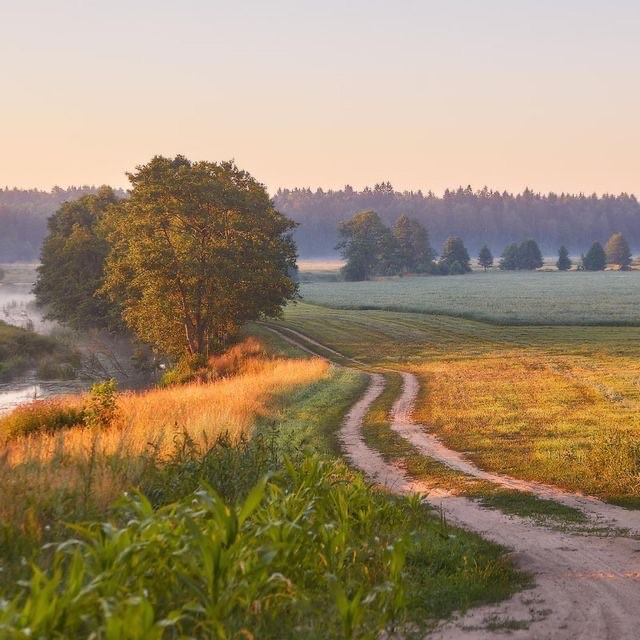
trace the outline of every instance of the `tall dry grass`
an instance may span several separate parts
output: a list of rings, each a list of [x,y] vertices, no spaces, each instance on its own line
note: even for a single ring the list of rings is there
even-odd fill
[[[0,458],[0,521],[25,527],[40,526],[31,521],[48,522],[70,511],[69,501],[75,504],[76,511],[90,513],[105,510],[122,491],[139,483],[148,465],[162,464],[175,448],[175,438],[186,433],[198,445],[204,448],[226,432],[232,441],[249,435],[258,417],[274,414],[277,410],[276,398],[297,386],[312,383],[328,374],[328,364],[321,359],[287,360],[252,356],[244,360],[231,355],[226,358],[236,362],[227,372],[237,374],[209,383],[195,383],[183,386],[121,395],[118,400],[117,417],[110,426],[102,429],[75,427],[54,433],[37,433],[8,441]]]

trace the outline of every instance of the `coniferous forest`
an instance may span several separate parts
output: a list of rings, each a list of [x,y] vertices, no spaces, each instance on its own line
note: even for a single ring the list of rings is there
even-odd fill
[[[274,196],[275,207],[299,224],[295,234],[300,255],[304,258],[332,256],[338,240],[337,223],[350,219],[359,210],[374,209],[385,224],[391,227],[403,213],[427,227],[433,246],[440,247],[449,236],[462,236],[471,254],[477,254],[485,243],[497,256],[508,243],[524,238],[536,239],[545,255],[555,255],[559,246],[564,245],[573,256],[586,252],[595,240],[605,241],[612,233],[621,232],[628,241],[633,251],[640,247],[640,204],[634,194],[602,195],[541,194],[528,189],[518,194],[468,187],[445,191],[442,196],[422,191],[396,191],[388,181],[358,191],[348,186],[338,191],[306,188],[279,189]],[[7,188],[0,191],[0,262],[37,260],[42,242],[47,232],[46,222],[62,202],[98,191],[95,187],[83,186],[64,189],[56,187],[50,192]]]

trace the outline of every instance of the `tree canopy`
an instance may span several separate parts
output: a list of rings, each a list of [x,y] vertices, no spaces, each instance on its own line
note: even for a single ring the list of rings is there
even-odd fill
[[[367,280],[374,276],[383,274],[389,271],[392,263],[393,237],[389,229],[384,225],[375,211],[367,210],[355,214],[351,219],[340,223],[338,227],[338,232],[341,239],[336,247],[347,262],[342,271],[345,279],[354,281]]]
[[[478,263],[482,266],[485,271],[489,268],[493,266],[494,258],[489,247],[485,244],[481,249],[479,253],[478,259]]]
[[[417,221],[403,214],[397,220],[392,231],[394,243],[394,269],[400,273],[423,273],[429,271],[434,259],[434,253],[429,242],[429,235],[427,229]]]
[[[606,257],[605,252],[602,246],[599,242],[594,242],[582,261],[584,269],[588,271],[600,271],[605,269],[606,265]]]
[[[100,188],[95,195],[86,195],[76,200],[64,203],[48,222],[49,233],[43,244],[41,252],[41,264],[38,269],[38,277],[34,290],[38,304],[47,306],[47,317],[64,323],[76,329],[84,329],[94,327],[113,328],[119,325],[119,308],[104,296],[95,295],[103,284],[105,259],[110,248],[100,228],[101,221],[108,209],[120,202],[114,190],[106,186]]]
[[[558,260],[556,263],[558,270],[563,271],[569,270],[573,263],[569,256],[568,249],[564,245],[560,247]]]
[[[186,355],[203,358],[224,345],[243,323],[264,316],[272,317],[280,314],[284,304],[296,296],[297,286],[288,275],[295,269],[296,251],[291,234],[295,224],[275,209],[263,185],[233,163],[192,162],[182,156],[171,158],[157,156],[128,176],[132,186],[129,198],[110,210],[104,221],[106,236],[110,245],[103,291],[122,305],[124,321],[140,339],[175,357]]]
[[[471,271],[470,258],[467,250],[462,239],[457,236],[450,236],[445,242],[439,264],[440,269],[444,272],[448,272],[453,274],[467,273]]]
[[[631,263],[631,252],[628,244],[622,233],[613,233],[606,244],[605,251],[608,263],[619,265],[622,269],[627,269]]]

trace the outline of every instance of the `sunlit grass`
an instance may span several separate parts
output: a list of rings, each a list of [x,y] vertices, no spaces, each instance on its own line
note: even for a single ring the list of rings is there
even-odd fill
[[[628,327],[503,327],[450,317],[397,312],[341,310],[302,304],[287,308],[285,323],[344,353],[371,364],[414,370],[423,385],[415,419],[440,434],[451,448],[464,452],[482,468],[589,493],[633,507],[640,501],[640,328]]]

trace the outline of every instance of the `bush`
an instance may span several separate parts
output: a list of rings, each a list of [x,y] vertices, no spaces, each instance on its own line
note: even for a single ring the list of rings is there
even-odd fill
[[[37,401],[18,407],[14,411],[0,419],[0,439],[7,439],[42,431],[52,432],[69,427],[84,424],[84,413],[83,408],[71,405],[67,402],[55,399]]]
[[[462,275],[466,273],[466,271],[463,266],[459,261],[455,261],[450,265],[449,270],[449,275]]]
[[[88,426],[98,428],[106,427],[115,419],[117,412],[117,383],[113,378],[93,385],[89,396],[85,404],[84,411],[84,423]]]

